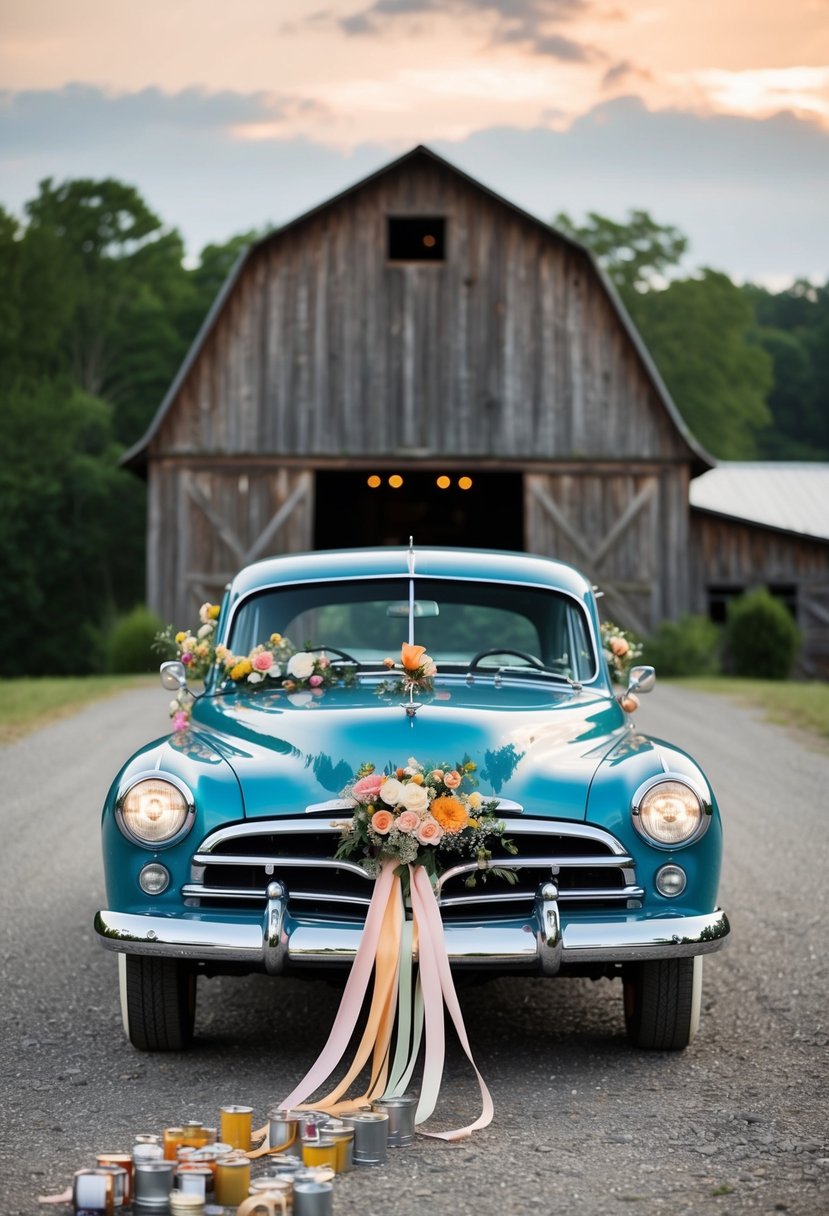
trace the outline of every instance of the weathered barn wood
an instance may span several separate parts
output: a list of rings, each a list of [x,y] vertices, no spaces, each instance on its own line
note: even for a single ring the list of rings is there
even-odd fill
[[[587,249],[515,207],[424,148],[420,148],[255,244],[235,267],[146,435],[124,459],[149,482],[148,602],[165,620],[188,621],[203,600],[217,597],[234,569],[255,557],[310,548],[403,542],[414,532],[416,542],[527,549],[568,560],[587,571],[604,592],[607,615],[645,635],[665,618],[705,606],[705,592],[723,555],[702,523],[692,533],[688,484],[714,463],[689,435],[635,330]],[[431,241],[431,250],[410,240],[415,228]],[[438,476],[450,477],[451,490],[436,490]]]
[[[803,636],[799,665],[803,673],[812,677],[829,678],[829,541],[716,514],[696,508],[691,512],[693,611],[704,614],[725,605],[730,598],[759,586],[765,586],[786,602],[792,611]]]

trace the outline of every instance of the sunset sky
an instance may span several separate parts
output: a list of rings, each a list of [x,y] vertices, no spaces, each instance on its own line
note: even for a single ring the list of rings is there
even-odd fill
[[[0,0],[0,202],[17,213],[43,177],[114,176],[134,183],[164,220],[182,230],[191,251],[242,230],[288,220],[420,142],[512,200],[548,221],[561,209],[580,219],[591,209],[619,218],[638,206],[691,237],[689,266],[710,265],[776,285],[798,276],[829,278],[829,0],[311,0],[235,0]]]

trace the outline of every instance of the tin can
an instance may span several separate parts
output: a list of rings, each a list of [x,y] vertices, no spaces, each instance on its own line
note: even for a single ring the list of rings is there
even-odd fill
[[[293,1194],[293,1210],[294,1216],[333,1216],[333,1185],[329,1182],[310,1182],[303,1181],[294,1183]]]
[[[271,1148],[279,1148],[292,1143],[296,1140],[299,1134],[298,1129],[300,1121],[304,1120],[305,1112],[278,1109],[268,1112],[269,1130],[269,1144]]]
[[[175,1184],[178,1190],[185,1194],[200,1195],[204,1200],[213,1189],[213,1172],[209,1165],[192,1162],[179,1163],[175,1173]]]
[[[399,1097],[391,1097],[378,1099],[372,1103],[372,1110],[386,1112],[389,1117],[389,1124],[388,1147],[405,1147],[414,1143],[415,1135],[415,1115],[418,1102],[418,1097],[404,1095]]]
[[[311,1167],[328,1166],[336,1171],[337,1147],[335,1140],[326,1134],[321,1134],[302,1141],[302,1158],[305,1166]]]
[[[124,1204],[128,1206],[132,1200],[132,1189],[133,1159],[131,1153],[119,1152],[105,1152],[96,1154],[96,1160],[97,1166],[116,1165],[124,1169],[127,1175],[125,1187]]]
[[[344,1117],[343,1121],[354,1129],[355,1134],[353,1154],[354,1165],[374,1166],[384,1164],[387,1156],[389,1117],[385,1111],[363,1111]]]
[[[166,1160],[138,1160],[134,1166],[134,1200],[137,1205],[164,1207],[168,1202],[169,1195],[173,1187],[175,1162]]]
[[[355,1136],[354,1128],[341,1124],[337,1126],[324,1125],[323,1133],[326,1137],[334,1140],[336,1147],[336,1159],[334,1168],[338,1174],[352,1171],[354,1166],[353,1155]]]
[[[112,1216],[114,1209],[113,1201],[114,1191],[114,1182],[112,1174],[106,1169],[97,1168],[91,1169],[83,1169],[75,1172],[73,1179],[72,1192],[73,1213],[78,1216]]]
[[[117,1210],[125,1206],[130,1192],[128,1175],[126,1169],[117,1164],[99,1162],[98,1167],[99,1171],[111,1173],[113,1181],[113,1208]]]
[[[137,1143],[133,1148],[131,1153],[134,1169],[136,1163],[143,1161],[163,1160],[163,1149],[160,1143]]]

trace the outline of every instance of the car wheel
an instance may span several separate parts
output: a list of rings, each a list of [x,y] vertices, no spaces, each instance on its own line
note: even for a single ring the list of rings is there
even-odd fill
[[[625,1021],[628,1037],[635,1046],[648,1050],[682,1050],[691,1043],[698,1029],[702,987],[702,956],[628,964],[623,971]]]
[[[126,1034],[133,1046],[142,1051],[180,1051],[189,1046],[193,1036],[196,1000],[196,974],[190,965],[175,959],[147,957],[119,954],[119,981],[122,1017]]]

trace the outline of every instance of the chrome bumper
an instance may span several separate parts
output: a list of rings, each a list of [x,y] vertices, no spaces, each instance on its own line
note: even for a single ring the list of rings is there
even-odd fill
[[[720,909],[706,915],[644,918],[629,912],[603,918],[598,916],[562,923],[554,888],[546,886],[539,891],[532,920],[492,922],[483,925],[447,923],[444,928],[447,951],[453,966],[498,970],[516,969],[552,975],[569,964],[610,963],[681,957],[714,952],[723,947],[731,930],[726,914]],[[120,952],[171,957],[208,962],[239,963],[277,975],[290,964],[329,965],[352,962],[362,935],[362,926],[331,922],[293,920],[287,912],[284,893],[279,883],[270,883],[265,917],[258,923],[212,919],[194,911],[174,918],[99,911],[93,924],[103,947]]]

